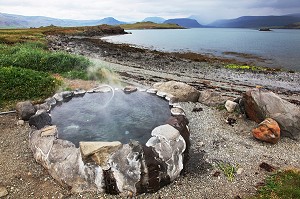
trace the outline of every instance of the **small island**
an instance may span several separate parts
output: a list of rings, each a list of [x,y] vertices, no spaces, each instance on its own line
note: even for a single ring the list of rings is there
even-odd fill
[[[259,31],[273,31],[269,28],[260,28]]]

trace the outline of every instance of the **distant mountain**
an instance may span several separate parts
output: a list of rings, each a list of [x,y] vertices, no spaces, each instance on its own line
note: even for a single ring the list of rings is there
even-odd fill
[[[218,20],[210,24],[208,24],[209,26],[225,28],[254,28],[284,26],[295,23],[300,22],[300,15],[298,18],[299,13],[294,15],[274,16],[244,16],[234,19],[232,19]]]
[[[149,17],[145,18],[142,22],[149,22],[158,23],[162,23],[167,19],[165,19],[161,17]]]
[[[163,22],[164,23],[174,24],[178,24],[180,26],[187,28],[201,28],[205,26],[203,26],[196,21],[198,20],[186,18],[176,18],[174,19],[169,19]]]
[[[117,20],[112,17],[108,17],[100,20],[82,20],[60,19],[54,18],[39,16],[28,16],[16,15],[12,14],[0,13],[0,27],[6,27],[21,28],[36,27],[47,26],[51,25],[68,27],[73,26],[90,26],[106,24],[111,25],[115,25],[126,24],[126,22],[122,22]]]

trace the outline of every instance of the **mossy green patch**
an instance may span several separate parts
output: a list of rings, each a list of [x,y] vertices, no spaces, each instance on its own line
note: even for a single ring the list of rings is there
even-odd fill
[[[258,192],[257,196],[253,197],[253,199],[284,199],[293,199],[300,198],[300,171],[297,169],[289,169],[287,170],[279,171],[270,176],[266,179],[265,185],[258,190]]]
[[[257,71],[267,71],[268,69],[263,67],[257,66],[241,65],[233,64],[229,64],[225,66],[225,68],[237,70],[242,70]]]

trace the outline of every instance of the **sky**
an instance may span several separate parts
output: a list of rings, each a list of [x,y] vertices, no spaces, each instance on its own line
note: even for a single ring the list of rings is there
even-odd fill
[[[205,24],[218,19],[226,19],[235,18],[240,16],[271,15],[281,15],[293,13],[300,13],[300,0],[128,0],[124,1],[120,0],[0,0],[0,12],[4,13],[24,15],[27,16],[43,16],[66,19],[101,19],[107,17],[113,17],[121,21],[131,22],[134,21],[140,21],[147,17],[158,16],[166,19],[173,18],[190,17],[192,14],[198,16],[199,22]]]

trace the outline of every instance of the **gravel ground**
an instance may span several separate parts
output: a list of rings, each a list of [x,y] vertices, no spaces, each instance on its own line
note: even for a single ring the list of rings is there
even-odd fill
[[[251,134],[251,129],[257,125],[241,116],[217,110],[199,103],[181,103],[190,122],[190,128],[192,144],[190,151],[190,160],[187,166],[187,170],[180,178],[153,194],[142,194],[136,198],[213,198],[246,198],[256,193],[256,185],[261,184],[266,176],[271,174],[258,166],[264,161],[278,169],[289,167],[300,167],[300,143],[284,137],[275,145],[265,143],[255,140]],[[198,69],[191,66],[200,64],[181,60],[180,62],[176,61],[174,65],[181,63],[177,68],[161,68],[157,65],[153,64],[153,67],[147,67],[152,64],[153,59],[148,60],[149,64],[142,67],[141,63],[147,62],[147,56],[138,63],[131,59],[127,63],[123,60],[121,65],[111,64],[112,69],[118,73],[122,81],[146,87],[157,81],[168,80],[176,80],[186,82],[200,90],[211,88],[232,96],[238,96],[247,89],[255,86],[255,81],[264,82],[267,88],[272,81],[272,89],[287,99],[299,101],[299,73],[287,74],[283,73],[273,74],[251,74],[244,76],[237,72],[224,72],[221,78],[217,75],[221,72],[210,73],[218,68]],[[28,136],[29,126],[25,125],[17,125],[18,120],[14,114],[0,116],[0,187],[4,186],[9,193],[5,198],[40,198],[44,199],[57,198],[123,198],[100,193],[91,193],[73,194],[56,183],[48,173],[34,160],[28,145]],[[217,167],[217,163],[227,163],[237,167],[239,172],[234,177],[233,181],[229,181],[222,171]],[[85,84],[86,88],[93,86],[95,82],[88,82],[76,81],[68,83],[74,86]],[[228,117],[235,118],[238,122],[232,126],[225,122]],[[195,106],[204,108],[199,112],[191,112]],[[190,67],[182,69],[184,63]],[[113,60],[113,57],[106,57],[106,60]],[[275,85],[280,86],[278,90]],[[167,62],[171,62],[169,57]],[[208,63],[200,63],[206,65]]]
[[[189,127],[190,127],[192,144],[190,151],[190,160],[187,167],[187,171],[177,180],[153,194],[142,194],[136,198],[234,198],[238,196],[242,198],[255,194],[256,186],[262,182],[266,175],[270,173],[258,167],[263,161],[279,169],[290,167],[299,167],[300,163],[300,143],[287,138],[282,138],[278,144],[273,145],[255,140],[251,135],[251,130],[256,124],[238,115],[230,114],[225,111],[220,111],[202,104],[196,103],[180,103],[184,109],[190,122]],[[1,131],[0,136],[1,143],[0,152],[0,184],[6,187],[9,192],[8,196],[3,198],[117,198],[123,198],[119,196],[115,196],[99,193],[92,193],[72,194],[67,190],[58,185],[39,164],[34,161],[32,154],[28,146],[28,133],[29,129],[27,125],[23,126],[17,125],[17,120],[14,115],[0,116]],[[232,182],[228,180],[224,174],[215,164],[221,162],[228,163],[238,167],[241,173],[236,174]],[[225,122],[227,117],[237,118],[237,123],[231,126]],[[192,112],[193,107],[201,107],[204,111],[196,112]]]

